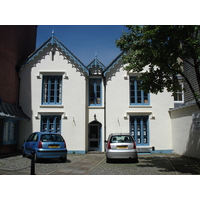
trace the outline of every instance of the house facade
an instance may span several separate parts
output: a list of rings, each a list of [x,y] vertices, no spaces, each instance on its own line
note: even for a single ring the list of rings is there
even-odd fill
[[[154,152],[171,153],[173,149],[172,144],[172,140],[171,121],[169,113],[169,108],[174,108],[174,99],[171,93],[166,91],[162,93],[154,94],[147,94],[139,88],[141,81],[137,78],[139,74],[125,71],[121,57],[121,54],[111,62],[110,66],[104,66],[96,57],[87,67],[66,47],[53,35],[43,45],[30,55],[22,65],[19,74],[21,80],[20,89],[20,102],[26,115],[30,117],[31,121],[20,121],[21,125],[19,143],[19,149],[25,138],[35,131],[49,131],[61,133],[66,141],[69,153],[86,153],[89,151],[104,151],[104,142],[110,133],[129,133],[133,135],[136,141],[139,152],[151,152],[152,147],[156,147]]]

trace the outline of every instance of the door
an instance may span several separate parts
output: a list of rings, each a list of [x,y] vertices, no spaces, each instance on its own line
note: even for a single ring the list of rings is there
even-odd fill
[[[100,124],[89,124],[89,129],[88,144],[89,142],[88,146],[89,144],[88,149],[90,151],[99,151],[101,150],[100,143]]]
[[[31,155],[31,151],[32,153],[33,149],[34,151],[37,145],[38,138],[38,134],[36,133],[32,133],[34,134],[31,134],[28,138],[25,143],[25,149],[24,149],[26,154]]]

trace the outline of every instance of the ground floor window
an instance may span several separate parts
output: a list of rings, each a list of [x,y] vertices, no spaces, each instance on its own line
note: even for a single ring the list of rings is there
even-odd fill
[[[41,116],[41,131],[44,132],[52,132],[61,133],[61,116]]]
[[[3,129],[3,144],[11,144],[16,143],[16,121],[9,120],[5,120],[4,122]]]
[[[130,116],[130,133],[134,136],[135,142],[136,140],[137,145],[148,145],[149,143],[149,121],[148,116]]]

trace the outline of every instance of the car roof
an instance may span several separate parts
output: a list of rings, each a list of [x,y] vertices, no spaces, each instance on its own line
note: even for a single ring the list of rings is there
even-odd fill
[[[133,136],[129,133],[111,133],[110,136],[121,135],[126,135]]]
[[[42,134],[59,134],[61,133],[51,132],[35,132],[33,133]]]

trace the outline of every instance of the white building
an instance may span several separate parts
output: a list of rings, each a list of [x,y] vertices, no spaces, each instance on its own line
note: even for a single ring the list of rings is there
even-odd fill
[[[19,75],[21,79],[20,88],[20,102],[24,111],[31,119],[29,122],[22,121],[19,140],[19,144],[22,145],[24,139],[33,132],[38,131],[52,131],[61,133],[66,141],[69,153],[85,153],[89,151],[104,151],[104,141],[110,133],[130,133],[134,135],[138,147],[141,151],[146,150],[153,146],[156,152],[168,153],[172,153],[172,140],[171,121],[169,113],[169,108],[174,108],[174,101],[171,93],[165,92],[156,95],[152,94],[147,94],[138,89],[140,81],[136,79],[138,74],[133,73],[129,73],[123,69],[123,64],[121,58],[121,54],[106,68],[96,57],[87,67],[56,38],[53,36],[23,62]]]

